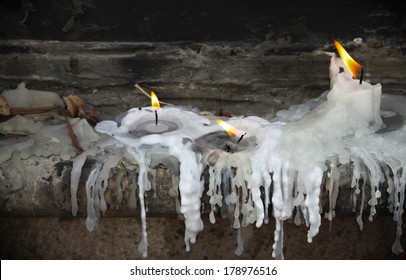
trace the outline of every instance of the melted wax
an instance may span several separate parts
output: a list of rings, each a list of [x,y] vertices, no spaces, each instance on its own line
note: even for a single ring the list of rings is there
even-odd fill
[[[96,131],[110,135],[110,141],[87,151],[74,160],[71,180],[72,200],[72,213],[76,216],[77,210],[76,194],[81,170],[85,160],[89,156],[97,156],[97,160],[92,169],[86,184],[86,188],[88,207],[88,217],[86,222],[88,230],[92,231],[97,224],[97,217],[107,209],[103,194],[108,182],[108,171],[117,165],[122,159],[136,166],[138,173],[137,180],[141,213],[142,236],[138,251],[146,258],[148,246],[146,224],[146,207],[144,199],[145,191],[151,190],[151,183],[148,178],[148,170],[161,163],[165,164],[175,173],[173,181],[174,185],[171,193],[175,195],[179,193],[181,198],[179,207],[179,211],[185,218],[185,238],[186,250],[190,251],[190,243],[195,243],[197,235],[203,228],[203,223],[200,216],[201,198],[204,187],[201,177],[203,166],[201,162],[201,156],[193,150],[193,140],[219,129],[210,125],[209,120],[192,112],[172,107],[164,107],[159,112],[159,121],[157,125],[151,108],[133,109],[128,111],[119,124],[113,121],[102,121],[95,127]],[[112,151],[115,156],[111,159]]]
[[[283,259],[283,221],[293,218],[296,225],[304,223],[309,227],[307,241],[311,243],[319,231],[323,210],[320,206],[320,197],[324,186],[329,198],[328,211],[323,215],[328,221],[333,221],[340,184],[341,167],[353,165],[353,177],[351,186],[354,190],[354,212],[359,205],[359,213],[356,219],[362,231],[363,223],[364,200],[368,197],[370,221],[376,213],[376,207],[381,196],[381,183],[388,182],[389,208],[397,225],[396,239],[392,247],[393,253],[401,253],[403,249],[400,243],[406,176],[406,97],[382,95],[380,84],[373,85],[353,79],[339,58],[333,56],[330,65],[331,90],[308,102],[277,113],[277,117],[269,121],[257,117],[231,118],[228,123],[246,133],[243,139],[233,139],[206,118],[179,108],[164,107],[159,112],[160,124],[156,125],[152,108],[133,109],[127,112],[121,122],[103,121],[96,126],[96,131],[109,135],[74,160],[71,180],[72,202],[72,214],[77,215],[76,195],[81,169],[87,157],[95,157],[96,161],[85,184],[88,203],[88,217],[86,223],[90,231],[96,227],[98,217],[106,211],[105,192],[108,183],[109,171],[122,160],[137,170],[139,176],[132,181],[132,195],[137,181],[142,224],[142,239],[138,248],[143,257],[147,255],[146,207],[144,200],[145,192],[155,185],[148,180],[148,171],[160,163],[167,165],[172,174],[173,187],[169,192],[176,197],[181,195],[176,207],[185,219],[185,242],[187,252],[203,227],[200,212],[204,183],[202,179],[204,170],[208,170],[209,176],[207,193],[211,206],[209,217],[213,224],[216,219],[216,213],[219,209],[224,217],[229,217],[237,231],[237,254],[242,255],[248,226],[254,224],[258,227],[270,220],[268,216],[271,212],[276,222],[272,257]],[[120,187],[115,186],[116,193],[120,193]],[[361,203],[357,203],[361,193]]]

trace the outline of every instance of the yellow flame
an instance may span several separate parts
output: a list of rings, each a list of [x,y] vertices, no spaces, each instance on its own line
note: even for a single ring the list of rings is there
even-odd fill
[[[234,137],[239,136],[241,135],[241,131],[237,129],[229,124],[220,119],[219,119],[215,121],[217,122],[217,124],[223,128],[227,133],[230,137]]]
[[[158,99],[156,95],[152,90],[151,92],[151,104],[153,108],[153,109],[158,110],[160,108],[160,104]]]
[[[354,79],[359,78],[359,74],[362,70],[362,66],[354,60],[344,48],[337,40],[333,39],[333,41],[335,45],[340,57],[343,61],[347,68],[350,72]]]

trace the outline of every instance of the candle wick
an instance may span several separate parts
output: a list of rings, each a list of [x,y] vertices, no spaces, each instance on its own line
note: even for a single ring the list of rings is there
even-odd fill
[[[158,125],[158,114],[156,109],[155,112],[155,124]]]
[[[362,66],[361,71],[360,80],[359,84],[361,85],[363,80],[364,73],[364,69]]]
[[[237,144],[242,140],[247,133],[245,133],[242,135],[241,136],[237,142]]]

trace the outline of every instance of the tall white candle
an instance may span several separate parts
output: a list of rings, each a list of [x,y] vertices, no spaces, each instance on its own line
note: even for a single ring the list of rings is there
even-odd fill
[[[277,114],[286,123],[279,141],[273,152],[273,208],[277,226],[275,232],[274,257],[283,258],[282,248],[283,244],[283,221],[291,217],[296,207],[295,223],[299,225],[301,215],[309,226],[308,239],[309,243],[317,233],[321,222],[319,199],[323,176],[327,176],[326,187],[332,200],[326,217],[331,221],[334,216],[335,200],[339,191],[340,178],[337,174],[338,165],[352,163],[354,167],[353,181],[352,186],[357,188],[360,181],[364,181],[362,199],[365,197],[365,184],[370,185],[370,198],[368,202],[370,206],[370,221],[376,213],[375,207],[381,195],[379,188],[381,183],[388,179],[393,188],[389,188],[390,198],[397,207],[393,207],[394,218],[398,223],[397,237],[393,247],[393,252],[398,253],[403,250],[400,241],[404,198],[406,157],[404,129],[405,125],[403,116],[402,129],[388,133],[378,132],[384,125],[380,114],[381,96],[381,84],[373,85],[357,79],[356,71],[351,72],[341,58],[332,56],[330,67],[331,89],[326,95],[326,100],[319,99]],[[387,114],[404,115],[401,105],[386,101]],[[362,229],[362,209],[357,221]],[[405,105],[406,101],[387,97]],[[391,179],[390,172],[396,175]]]

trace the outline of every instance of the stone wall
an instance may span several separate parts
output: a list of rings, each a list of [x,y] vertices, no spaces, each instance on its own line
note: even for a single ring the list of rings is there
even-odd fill
[[[261,42],[257,44],[242,42],[190,43],[131,43],[28,41],[0,41],[0,85],[5,89],[14,87],[22,81],[26,82],[28,88],[52,90],[63,96],[77,94],[99,109],[102,118],[112,118],[132,107],[141,107],[149,104],[149,100],[134,90],[134,84],[138,83],[145,88],[153,90],[158,94],[160,100],[181,106],[192,106],[204,111],[210,111],[217,115],[226,112],[235,115],[256,115],[270,119],[277,110],[284,109],[293,104],[299,104],[329,89],[328,67],[330,60],[329,54],[335,52],[332,43],[327,40],[315,50],[300,49],[300,44],[284,39]],[[406,69],[404,45],[374,45],[375,40],[370,39],[362,43],[351,41],[346,44],[351,53],[365,68],[365,79],[375,83],[382,83],[384,93],[406,95],[404,75]],[[276,49],[284,53],[275,53]]]

